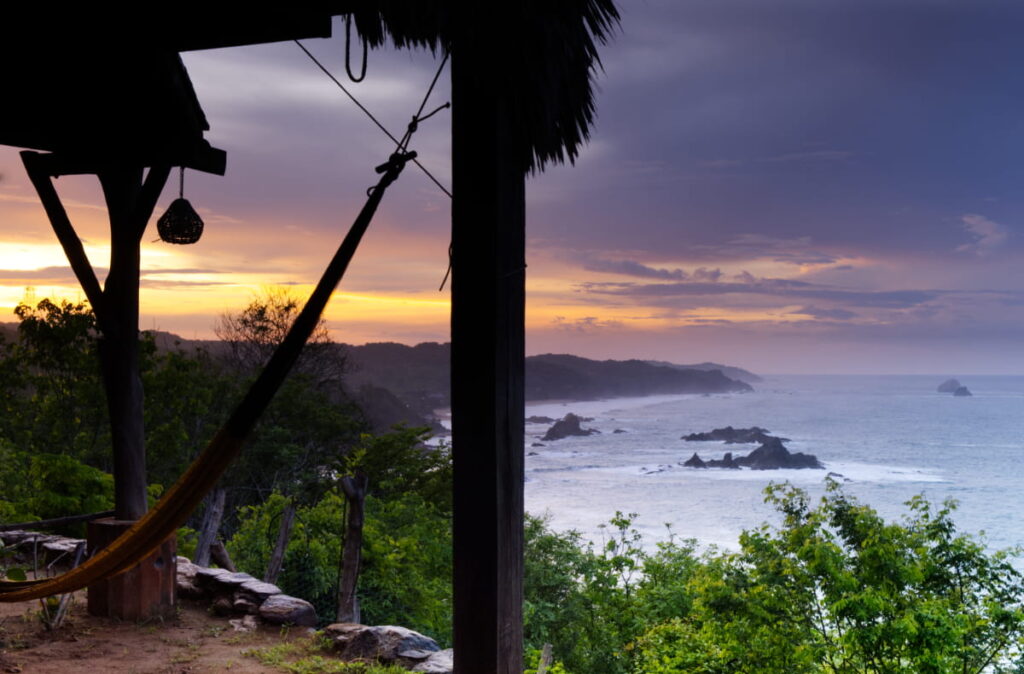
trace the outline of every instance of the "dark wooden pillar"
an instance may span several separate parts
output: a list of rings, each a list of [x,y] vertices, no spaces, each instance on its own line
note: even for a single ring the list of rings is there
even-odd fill
[[[147,511],[146,486],[146,471],[143,418],[143,390],[139,366],[138,323],[139,319],[140,240],[146,221],[140,224],[137,209],[142,188],[142,167],[103,170],[99,175],[109,213],[111,236],[110,268],[104,286],[104,321],[99,347],[102,375],[106,393],[111,426],[115,492],[115,519],[136,520]]]
[[[499,36],[506,31],[475,29],[502,11],[466,3],[454,41],[452,57],[453,143],[452,397],[454,480],[454,645],[456,674],[522,674],[522,663],[524,273],[524,174],[521,164],[523,153],[506,100],[505,79],[500,74],[510,51]]]

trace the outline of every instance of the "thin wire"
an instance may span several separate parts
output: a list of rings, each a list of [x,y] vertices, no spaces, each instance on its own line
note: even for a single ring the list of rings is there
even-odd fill
[[[366,114],[381,131],[400,148],[403,143],[391,133],[387,129],[366,107],[361,104],[351,92],[336,78],[330,72],[300,41],[294,40],[295,44],[304,52],[311,61],[341,89],[358,108]],[[413,162],[447,197],[452,198],[452,193],[417,160],[413,158]],[[434,79],[435,83],[440,74],[440,68]],[[447,53],[444,58],[447,59]]]
[[[306,55],[335,85],[339,87],[358,108],[363,111],[378,128],[390,139],[396,143],[396,152],[401,151],[417,127],[419,121],[429,118],[442,109],[450,107],[450,103],[444,104],[423,117],[420,117],[445,66],[450,54],[446,51],[416,114],[408,126],[402,140],[396,139],[378,119],[364,106],[355,97],[298,39],[293,41]],[[452,192],[436,179],[415,157],[413,162],[449,199],[453,198]],[[452,271],[453,263],[452,245],[450,241],[448,252],[448,263],[447,268],[439,288],[439,292],[443,291]]]
[[[184,171],[185,171],[184,166],[181,166],[179,176],[179,198],[183,198],[183,193]]]

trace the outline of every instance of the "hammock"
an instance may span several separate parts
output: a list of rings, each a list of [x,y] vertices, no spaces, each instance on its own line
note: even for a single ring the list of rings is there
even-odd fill
[[[18,602],[74,591],[128,570],[139,563],[182,525],[240,452],[244,441],[287,376],[316,325],[334,290],[342,278],[388,186],[395,181],[408,161],[415,159],[416,153],[399,150],[385,163],[375,169],[383,176],[368,192],[368,198],[310,297],[287,334],[243,399],[210,443],[156,505],[117,539],[81,565],[57,577],[46,579],[0,582],[0,602]]]

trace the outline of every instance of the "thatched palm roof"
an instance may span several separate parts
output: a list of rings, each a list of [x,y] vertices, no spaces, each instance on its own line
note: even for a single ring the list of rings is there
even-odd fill
[[[620,19],[613,0],[528,0],[497,9],[486,7],[492,3],[476,3],[483,6],[472,10],[470,2],[457,5],[461,12],[475,11],[477,16],[455,17],[451,0],[411,2],[404,0],[379,0],[359,4],[352,12],[358,32],[375,48],[389,39],[398,47],[423,46],[436,50],[450,45],[462,26],[473,25],[471,39],[487,40],[493,31],[509,31],[520,37],[517,48],[495,65],[495,76],[508,84],[524,136],[524,169],[540,170],[547,164],[574,160],[594,121],[594,77],[601,64],[596,46],[606,41]],[[493,21],[502,21],[500,26],[489,25]]]
[[[596,45],[606,40],[619,18],[612,0],[532,0],[493,6],[489,3],[456,3],[451,0],[338,0],[304,4],[298,8],[278,7],[273,14],[211,15],[208,4],[185,0],[170,6],[138,7],[128,11],[36,8],[0,28],[0,61],[5,64],[6,105],[0,108],[0,143],[37,149],[88,152],[117,150],[172,155],[189,146],[201,147],[206,123],[185,71],[174,52],[288,39],[330,35],[331,15],[353,15],[358,33],[375,48],[389,41],[396,46],[447,49],[456,38],[487,40],[497,30],[511,31],[522,38],[493,68],[494,76],[507,83],[522,132],[524,170],[540,170],[549,162],[572,161],[587,138],[594,118],[593,77],[600,65]],[[35,36],[28,46],[25,35]]]

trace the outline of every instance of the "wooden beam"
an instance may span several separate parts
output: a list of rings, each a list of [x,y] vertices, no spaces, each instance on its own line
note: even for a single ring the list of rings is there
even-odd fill
[[[501,73],[513,31],[493,31],[494,21],[515,20],[515,8],[466,4],[460,9],[452,56],[452,152],[453,156],[452,265],[452,406],[454,478],[454,651],[456,674],[522,674],[522,664],[524,279],[524,173],[519,160],[524,156]]]
[[[140,243],[157,202],[169,176],[171,168],[169,164],[153,166],[148,172],[141,188],[135,210],[134,217],[137,224],[137,237]]]
[[[116,169],[121,166],[132,165],[143,167],[150,166],[180,166],[207,173],[223,176],[226,170],[226,151],[211,147],[205,140],[200,142],[164,151],[151,151],[147,153],[133,153],[123,148],[109,146],[103,153],[91,152],[87,154],[72,152],[58,152],[42,154],[33,152],[38,171],[50,176],[94,174]]]
[[[63,249],[71,267],[93,309],[102,330],[105,317],[103,294],[93,268],[53,185],[51,175],[47,172],[45,155],[30,151],[24,151],[20,154],[30,180],[35,188],[53,229]]]
[[[26,522],[7,524],[0,525],[0,532],[4,532],[22,530],[31,530],[52,528],[94,520],[113,516],[114,510],[109,510],[95,513],[76,515]]]

